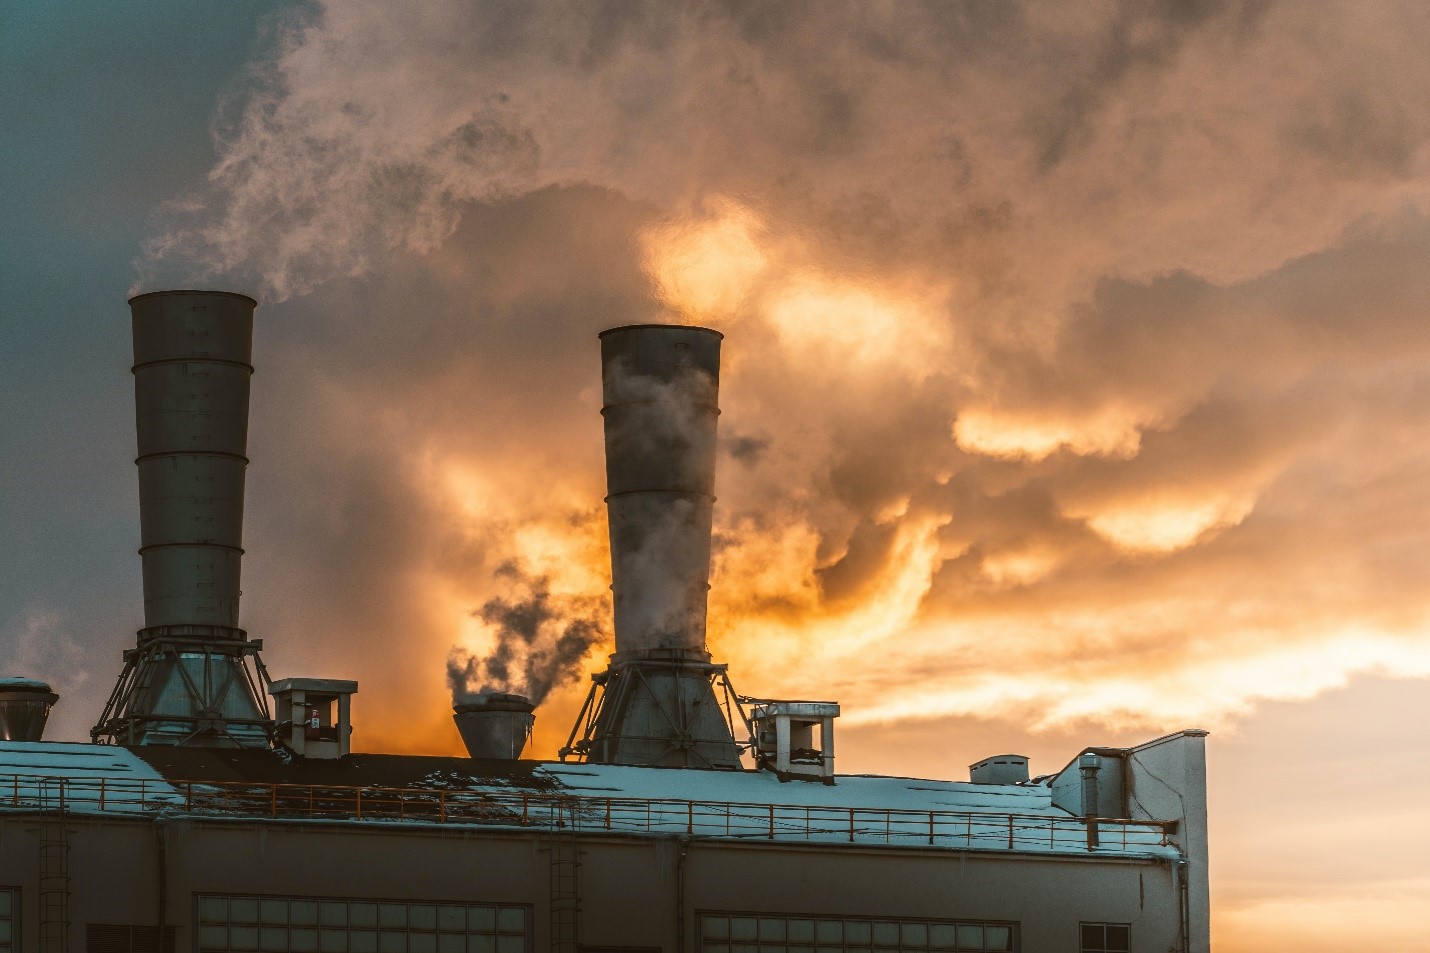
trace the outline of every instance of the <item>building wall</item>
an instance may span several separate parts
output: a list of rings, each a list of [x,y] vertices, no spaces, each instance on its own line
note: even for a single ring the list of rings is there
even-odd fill
[[[1019,924],[1022,951],[1076,951],[1079,921],[1130,923],[1133,951],[1162,953],[1179,947],[1178,897],[1173,868],[1164,862],[902,849],[581,835],[581,939],[583,946],[657,948],[668,953],[699,952],[698,915],[715,913],[937,920],[1013,921]],[[73,951],[85,953],[84,922],[157,924],[162,842],[168,923],[176,927],[176,950],[196,950],[198,895],[248,895],[521,905],[530,906],[533,951],[550,948],[550,835],[480,829],[399,827],[395,825],[217,821],[177,818],[161,821],[102,819],[71,823]],[[35,820],[9,814],[0,819],[0,887],[21,886],[25,924],[37,924]],[[37,931],[26,926],[19,950],[37,953]]]

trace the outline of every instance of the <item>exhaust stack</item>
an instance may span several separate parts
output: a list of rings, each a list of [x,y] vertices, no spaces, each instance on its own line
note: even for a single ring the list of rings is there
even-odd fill
[[[44,681],[26,678],[2,678],[0,682],[0,741],[41,742],[49,711],[59,698]]]
[[[132,314],[145,624],[138,634],[138,648],[125,653],[125,668],[92,737],[120,744],[168,744],[234,747],[267,747],[272,723],[266,704],[267,677],[257,654],[262,645],[238,628],[253,315],[256,301],[241,294],[206,291],[167,291],[139,295],[129,301]]]
[[[474,759],[503,760],[517,760],[529,741],[534,723],[534,705],[526,696],[510,693],[490,692],[477,694],[472,701],[454,706],[454,720],[470,757]]]
[[[710,566],[721,333],[707,328],[666,325],[637,325],[606,330],[600,334],[616,650],[608,670],[600,675],[563,755],[573,754],[598,763],[734,768],[740,765],[730,715],[717,699],[717,687],[731,695],[724,665],[713,664],[705,643]]]

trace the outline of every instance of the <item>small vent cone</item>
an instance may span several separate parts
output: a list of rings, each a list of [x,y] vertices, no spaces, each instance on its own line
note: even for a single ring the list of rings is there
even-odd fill
[[[46,682],[25,678],[2,678],[0,682],[0,741],[41,742],[50,709],[59,699]]]
[[[525,696],[511,693],[485,692],[474,696],[471,700],[454,706],[454,720],[471,759],[517,760],[529,741],[534,723],[534,704]]]

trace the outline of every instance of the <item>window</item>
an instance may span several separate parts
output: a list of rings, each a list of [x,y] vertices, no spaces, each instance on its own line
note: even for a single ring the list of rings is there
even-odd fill
[[[200,895],[199,900],[199,950],[203,953],[530,953],[530,919],[527,907],[484,904],[444,904],[310,898]]]
[[[18,946],[17,924],[19,913],[19,891],[7,888],[0,888],[0,953],[12,953]]]
[[[861,953],[898,953],[914,951],[1015,951],[1016,924],[1007,922],[952,921],[797,917],[774,915],[705,915],[700,916],[701,953],[843,953],[854,951]]]
[[[1080,948],[1081,953],[1123,953],[1130,949],[1130,927],[1126,924],[1104,923],[1081,923],[1080,928],[1081,935]]]

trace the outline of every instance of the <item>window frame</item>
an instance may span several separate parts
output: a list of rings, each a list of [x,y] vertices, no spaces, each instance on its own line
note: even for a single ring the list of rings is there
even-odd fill
[[[501,909],[521,909],[524,922],[523,953],[534,953],[536,925],[534,904],[526,902],[494,900],[363,897],[339,895],[257,893],[210,891],[193,891],[192,896],[192,953],[201,953],[205,948],[202,941],[203,914],[201,905],[205,899],[271,901],[358,904],[377,904],[379,919],[382,914],[381,904],[392,905],[434,907],[490,908],[497,917]],[[414,933],[468,937],[475,935],[468,929],[461,932],[402,927],[399,931],[410,936]],[[513,936],[517,934],[503,933],[499,927],[492,937]],[[383,933],[380,919],[370,932]],[[342,927],[344,932],[351,933],[352,925]],[[313,930],[322,930],[322,924],[313,924]],[[253,924],[261,929],[262,923]],[[291,922],[284,927],[291,928]]]
[[[1022,953],[1021,920],[958,918],[954,919],[903,914],[876,916],[861,915],[833,912],[740,911],[717,909],[696,909],[694,913],[694,937],[697,953],[704,953],[708,942],[704,936],[703,921],[706,916],[733,918],[839,921],[843,923],[896,923],[900,926],[919,925],[926,927],[941,926],[956,926],[1007,927],[1010,932],[1010,953]],[[958,953],[957,948],[936,948],[926,945],[923,949],[933,953]],[[902,947],[882,947],[867,944],[852,948],[893,951]],[[842,940],[838,948],[846,948]],[[761,945],[757,940],[750,945]],[[817,940],[811,946],[820,946]]]

